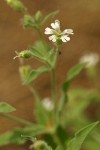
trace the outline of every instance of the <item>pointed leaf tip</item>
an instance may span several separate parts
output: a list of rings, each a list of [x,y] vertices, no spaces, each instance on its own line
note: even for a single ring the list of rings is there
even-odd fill
[[[12,106],[5,102],[0,102],[0,113],[7,113],[15,111],[16,109]]]

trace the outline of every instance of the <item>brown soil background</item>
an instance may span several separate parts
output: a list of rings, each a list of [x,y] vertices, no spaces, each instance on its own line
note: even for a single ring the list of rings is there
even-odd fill
[[[57,70],[57,82],[59,87],[66,76],[66,72],[75,64],[79,61],[80,56],[89,52],[98,52],[100,55],[100,0],[70,0],[21,0],[29,9],[31,14],[34,14],[37,10],[41,10],[45,14],[56,10],[60,10],[60,14],[56,17],[61,21],[62,25],[62,29],[68,28],[72,28],[74,31],[74,36],[71,36],[71,41],[66,44],[62,45],[62,53],[59,59]],[[8,6],[4,0],[0,0],[0,101],[8,102],[9,103],[16,107],[17,111],[12,114],[19,116],[28,120],[32,121],[34,120],[32,115],[33,113],[33,99],[32,95],[27,87],[21,85],[20,78],[18,72],[19,63],[17,59],[13,60],[14,55],[15,57],[15,50],[22,50],[26,49],[28,45],[33,44],[38,38],[33,30],[26,30],[22,29],[21,22],[22,14],[14,11]],[[36,82],[37,87],[42,97],[50,96],[50,80],[48,75],[42,75]],[[12,129],[16,126],[20,125],[4,118],[0,116],[0,134],[4,133],[4,132]],[[87,79],[83,71],[83,74],[80,74],[73,83],[73,87],[74,86],[82,85],[86,87],[90,87],[91,83]],[[27,146],[15,146],[9,145],[11,146],[6,146],[0,149],[1,150],[23,150],[28,149]],[[30,62],[35,69],[41,64],[35,60],[33,60]],[[47,37],[45,37],[47,40],[49,42]],[[48,23],[46,26],[50,24]]]

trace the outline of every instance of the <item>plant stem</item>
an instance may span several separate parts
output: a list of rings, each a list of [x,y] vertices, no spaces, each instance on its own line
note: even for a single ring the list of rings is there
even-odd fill
[[[51,86],[52,90],[52,99],[54,103],[54,107],[56,111],[56,83],[55,72],[55,68],[53,68],[52,71],[52,79],[51,84],[52,88]]]
[[[51,86],[52,90],[52,99],[54,103],[55,113],[56,111],[56,66],[58,55],[58,50],[57,48],[56,52],[55,56],[56,54],[56,60],[55,65],[52,69],[52,78],[51,82],[52,88]]]
[[[53,111],[55,118],[56,125],[58,121],[56,109],[57,98],[56,89],[56,66],[59,53],[58,49],[58,45],[56,48],[56,51],[55,56],[56,54],[56,59],[54,67],[52,69],[52,75],[51,82],[51,86],[52,90],[51,88],[52,96],[52,100],[54,103],[54,113]]]
[[[19,123],[23,125],[31,126],[34,125],[34,124],[30,122],[23,119],[21,119],[12,115],[3,113],[0,113],[1,116],[2,114],[2,116],[12,120]]]
[[[36,31],[41,41],[42,40],[43,42],[43,37],[39,28],[36,30]]]
[[[36,100],[39,100],[40,98],[38,93],[37,90],[33,84],[30,84],[29,87],[34,96]]]
[[[45,48],[46,50],[47,48],[47,47],[43,36],[39,27],[36,31],[39,37],[43,44]]]

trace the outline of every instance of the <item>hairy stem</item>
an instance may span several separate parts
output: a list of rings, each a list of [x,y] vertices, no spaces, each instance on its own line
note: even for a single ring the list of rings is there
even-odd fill
[[[58,56],[59,51],[58,53],[58,46],[56,49],[56,54],[55,52],[56,58],[56,59],[54,67],[52,68],[52,72],[51,85],[52,91],[51,89],[52,93],[52,99],[54,103],[54,109],[55,107],[54,112],[55,114],[56,112],[56,103],[57,99],[56,88],[56,67]]]
[[[52,99],[54,103],[54,107],[56,110],[56,80],[55,73],[55,69],[56,68],[52,69],[52,78],[51,82],[52,94]]]

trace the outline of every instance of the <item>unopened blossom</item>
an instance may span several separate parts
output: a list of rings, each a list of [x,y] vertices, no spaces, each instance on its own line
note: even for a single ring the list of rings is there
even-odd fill
[[[80,58],[80,63],[87,63],[86,68],[88,68],[96,65],[99,61],[99,59],[100,59],[98,54],[96,53],[91,53],[86,55],[85,55]]]
[[[18,55],[13,58],[14,59],[16,59],[18,57],[19,58],[23,58],[27,59],[32,57],[32,52],[29,50],[24,50],[19,53],[16,51],[14,52]]]
[[[53,28],[46,27],[48,28],[46,28],[44,33],[51,36],[48,37],[50,38],[48,39],[54,42],[58,42],[58,41],[62,42],[66,42],[70,41],[70,37],[69,36],[70,34],[74,34],[72,29],[66,29],[63,31],[61,31],[60,26],[60,21],[59,20],[55,20],[55,23],[51,23],[51,27]]]
[[[29,148],[31,149],[40,150],[52,150],[52,149],[46,142],[41,140],[39,140],[35,141]]]
[[[11,7],[15,10],[18,11],[25,11],[26,9],[22,3],[18,0],[6,0],[6,1],[10,7]]]
[[[43,105],[46,110],[51,111],[53,110],[54,106],[54,105],[50,98],[47,97],[43,99],[42,102]]]

